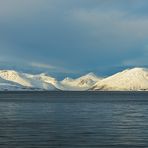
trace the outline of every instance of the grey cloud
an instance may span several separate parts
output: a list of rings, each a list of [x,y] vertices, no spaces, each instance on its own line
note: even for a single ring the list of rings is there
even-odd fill
[[[147,11],[148,2],[145,0],[93,0],[62,0],[22,0],[23,1],[17,0],[2,0],[0,3],[0,51],[1,55],[10,57],[8,60],[12,58],[12,60],[18,57],[25,61],[34,60],[43,63],[49,63],[52,65],[58,65],[58,66],[76,69],[91,69],[102,66],[113,66],[117,63],[122,63],[128,59],[133,59],[137,57],[142,57],[146,52],[145,47],[147,43],[147,38],[148,34],[147,27],[148,26]]]

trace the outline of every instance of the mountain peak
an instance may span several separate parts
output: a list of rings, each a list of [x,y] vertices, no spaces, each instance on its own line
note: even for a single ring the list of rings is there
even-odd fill
[[[98,80],[103,78],[99,77],[92,72],[89,73],[78,78],[76,79],[87,79]]]
[[[146,68],[139,67],[135,67],[135,68],[130,69],[131,71],[136,72],[141,72],[148,71],[148,69]]]
[[[98,90],[148,90],[148,70],[144,68],[139,68],[135,67],[137,68],[127,69],[125,70],[115,74],[111,76],[106,78],[99,82],[94,85],[96,86],[93,86],[93,89]]]
[[[86,76],[97,76],[92,72],[88,72],[90,73],[86,74]]]
[[[19,90],[23,90],[21,89],[28,90],[26,89],[33,90],[58,90],[89,90],[87,89],[95,90],[124,91],[124,90],[128,91],[130,90],[134,91],[143,90],[147,90],[148,92],[148,69],[146,68],[137,67],[133,68],[124,70],[106,78],[100,78],[93,73],[91,72],[78,78],[74,79],[68,77],[66,78],[62,81],[58,81],[54,78],[49,76],[45,73],[33,75],[34,74],[30,74],[14,71],[16,70],[0,70],[0,90],[15,90],[13,89]]]

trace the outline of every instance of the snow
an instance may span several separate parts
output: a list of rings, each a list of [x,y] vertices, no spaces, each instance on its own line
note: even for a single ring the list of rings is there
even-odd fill
[[[0,78],[6,81],[8,81],[12,83],[13,81],[13,83],[17,83],[20,86],[32,89],[37,89],[50,90],[54,90],[55,88],[51,83],[41,80],[44,79],[45,76],[41,75],[34,75],[23,73],[18,72],[11,70],[1,70],[0,73]],[[53,80],[52,79],[52,78],[49,77],[49,79]]]
[[[102,90],[119,91],[133,91],[148,90],[148,69],[142,68],[135,68],[131,69],[128,69],[118,73],[106,78],[101,81],[96,83],[92,88],[92,90]]]
[[[144,68],[134,68],[132,69],[128,69],[115,74],[106,78],[103,78],[99,77],[92,73],[90,73],[75,79],[71,78],[68,77],[61,81],[59,81],[52,77],[44,73],[40,74],[34,74],[36,75],[19,72],[12,70],[0,70],[0,91],[9,90],[13,91],[16,90],[45,90],[51,91],[52,90],[74,91],[85,91],[89,90],[100,91],[148,91],[148,69]]]
[[[38,90],[36,89],[43,90],[52,90],[75,91],[82,91],[87,90],[93,86],[94,84],[100,80],[102,79],[100,78],[99,78],[95,75],[92,73],[90,73],[81,77],[76,79],[68,78],[68,77],[66,78],[62,81],[57,81],[55,78],[51,77],[44,73],[35,75],[23,73],[12,70],[0,70],[0,79],[1,77],[0,86],[1,84],[0,90],[4,89],[4,86],[7,86],[8,83],[8,88],[6,89],[10,89],[10,86],[12,86],[11,90],[15,89],[19,90],[23,89],[30,90],[28,89],[34,90]],[[6,85],[2,85],[3,81],[4,81]]]
[[[92,87],[95,83],[101,80],[102,78],[97,77],[95,74],[91,73],[88,74],[83,76],[82,76],[76,79],[73,79],[68,77],[66,78],[62,81],[61,82],[61,83],[65,90],[75,90],[75,91],[77,90],[82,91],[87,90]]]

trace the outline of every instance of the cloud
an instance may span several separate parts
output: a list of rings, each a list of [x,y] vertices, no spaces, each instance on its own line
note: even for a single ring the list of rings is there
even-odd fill
[[[148,54],[145,56],[132,59],[128,59],[122,62],[122,65],[125,66],[136,66],[134,67],[139,66],[144,66],[148,67],[148,62],[147,58]]]
[[[41,69],[45,69],[49,71],[47,72],[52,72],[63,73],[67,74],[70,73],[77,74],[80,72],[78,71],[70,70],[63,67],[55,66],[43,63],[33,62],[30,63],[29,61],[28,65],[33,67],[36,68]]]
[[[80,9],[73,11],[70,17],[71,18],[72,18],[73,23],[78,24],[92,36],[90,37],[98,37],[98,39],[101,39],[102,37],[102,40],[106,41],[107,39],[112,41],[115,39],[118,41],[122,39],[129,40],[129,39],[134,41],[138,39],[142,39],[146,37],[147,37],[148,33],[147,28],[146,30],[148,23],[148,19],[146,18],[140,18],[130,17],[132,16],[127,14],[129,13],[125,11],[117,11],[113,10],[109,11],[89,10],[85,9]]]
[[[33,62],[29,64],[31,65],[31,66],[39,68],[52,69],[56,69],[56,67],[48,64],[38,63]]]
[[[32,1],[24,0],[20,1],[16,0],[11,1],[7,0],[2,0],[0,7],[0,50],[1,57],[10,57],[5,59],[15,63],[15,59],[21,63],[21,61],[30,62],[33,60],[39,62],[32,63],[34,67],[66,72],[74,71],[78,72],[82,70],[86,71],[100,67],[106,67],[121,64],[121,65],[126,61],[133,59],[142,58],[147,52],[145,48],[148,38],[148,29],[147,31],[148,21],[147,9],[148,3],[146,0],[138,1],[140,0],[87,0],[62,0],[64,1],[56,0],[30,0]],[[45,64],[43,63],[51,63],[51,65]],[[145,57],[144,63],[147,61]],[[59,66],[52,66],[57,65]]]
[[[137,56],[141,56],[146,53],[145,48],[146,43],[147,45],[148,33],[147,27],[148,25],[148,19],[145,17],[136,17],[132,14],[127,11],[120,10],[110,10],[106,11],[98,9],[89,10],[87,9],[77,9],[73,11],[72,10],[70,18],[73,18],[73,20],[71,19],[76,25],[76,26],[80,26],[82,27],[80,32],[85,35],[86,42],[87,46],[91,46],[92,47],[90,51],[91,52],[95,53],[93,57],[97,58],[98,55],[98,64],[99,66],[99,61],[101,62],[100,67],[103,62],[102,63],[102,59],[106,60],[106,64],[112,63],[110,64],[114,65],[117,61],[119,63],[124,60],[126,59],[133,58]],[[102,57],[102,58],[101,59],[100,54]]]

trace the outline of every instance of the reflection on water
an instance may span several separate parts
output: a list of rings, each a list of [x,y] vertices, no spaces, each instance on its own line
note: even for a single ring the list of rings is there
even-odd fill
[[[12,99],[12,101],[0,101],[0,147],[3,148],[51,148],[91,148],[114,147],[118,148],[127,147],[148,147],[148,101],[143,103],[141,97],[139,102],[129,101],[124,102],[120,101],[112,102],[112,98],[110,95],[110,101],[93,102],[93,101],[86,102],[60,103],[52,103],[48,100],[40,101],[17,101]],[[26,95],[26,99],[35,99],[30,95]],[[79,100],[85,96],[79,96]],[[48,98],[50,96],[43,96]],[[125,99],[124,97],[122,98],[119,99]],[[147,95],[144,96],[147,98]],[[100,100],[99,96],[97,96]]]

